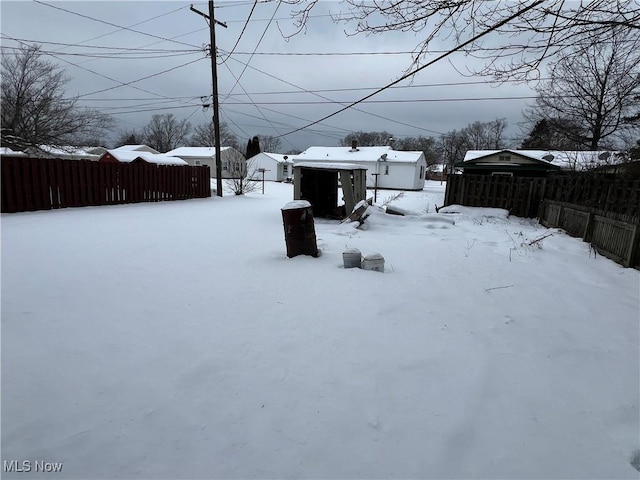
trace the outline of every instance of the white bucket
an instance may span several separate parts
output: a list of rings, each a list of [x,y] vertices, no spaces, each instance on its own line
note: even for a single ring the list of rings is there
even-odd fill
[[[378,253],[373,253],[375,254],[368,255],[363,258],[362,265],[363,270],[369,270],[373,271],[384,272],[384,257]]]
[[[342,255],[343,255],[343,260],[344,268],[361,268],[361,258],[362,258],[360,250],[356,248],[352,248],[344,251]]]

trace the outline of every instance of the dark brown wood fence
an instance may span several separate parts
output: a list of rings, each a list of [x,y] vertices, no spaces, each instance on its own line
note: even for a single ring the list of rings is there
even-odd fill
[[[458,204],[467,206],[505,208],[513,215],[532,218],[537,217],[540,203],[543,199],[555,200],[616,213],[631,215],[640,215],[640,180],[630,180],[617,176],[587,174],[583,175],[556,175],[548,177],[521,177],[478,175],[448,175],[445,196],[445,205]]]
[[[14,157],[2,156],[0,160],[2,198],[1,213],[55,209],[69,207],[95,206],[211,197],[209,167],[155,165],[144,163],[102,163],[85,160],[70,160]]]
[[[640,216],[618,214],[597,209],[551,200],[542,200],[539,216],[540,223],[547,227],[558,227],[563,229],[573,236],[581,238],[592,246],[601,254],[626,267],[640,267]]]

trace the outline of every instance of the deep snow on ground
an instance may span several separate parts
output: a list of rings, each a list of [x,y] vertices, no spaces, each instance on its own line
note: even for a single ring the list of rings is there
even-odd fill
[[[633,459],[639,449],[639,274],[591,252],[587,243],[500,210],[450,207],[435,214],[435,205],[441,206],[444,186],[430,181],[422,192],[378,192],[378,203],[386,202],[409,215],[394,216],[372,207],[363,226],[316,218],[315,229],[322,256],[287,258],[280,207],[292,200],[292,185],[267,183],[266,193],[184,201],[2,215],[2,460],[63,462],[60,478],[638,478]],[[349,247],[385,256],[385,273],[342,268],[342,252]],[[45,478],[33,472],[4,474],[4,478]]]

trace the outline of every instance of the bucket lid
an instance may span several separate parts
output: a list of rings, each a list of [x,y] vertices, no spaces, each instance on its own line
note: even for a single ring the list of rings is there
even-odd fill
[[[356,248],[348,248],[342,253],[345,254],[361,254],[360,250]]]
[[[372,254],[366,255],[364,258],[364,260],[384,260],[384,257],[379,253],[374,253]]]

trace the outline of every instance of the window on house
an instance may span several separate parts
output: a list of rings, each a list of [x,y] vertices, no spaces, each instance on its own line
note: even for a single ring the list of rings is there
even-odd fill
[[[224,163],[223,161],[222,167],[223,169],[228,171],[229,169],[229,164],[226,160]]]
[[[195,164],[196,166],[200,166],[201,165],[201,161],[197,160],[196,159]]]
[[[499,157],[499,161],[503,162],[507,162],[510,161],[510,156],[508,155],[500,155]]]
[[[283,174],[288,174],[288,166],[289,165],[285,164],[283,166]]]
[[[388,175],[389,173],[389,166],[387,165],[385,165],[385,173],[383,174]]]

